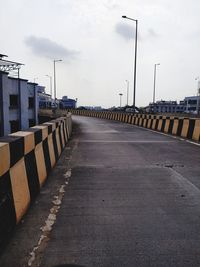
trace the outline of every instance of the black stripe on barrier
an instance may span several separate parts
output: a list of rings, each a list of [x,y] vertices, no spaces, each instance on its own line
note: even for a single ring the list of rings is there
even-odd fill
[[[52,136],[53,143],[55,156],[56,161],[57,161],[59,157],[58,154],[58,149],[56,139],[56,131],[53,131]]]
[[[181,134],[183,126],[183,119],[179,119],[178,121],[178,125],[177,134],[175,135],[180,136],[181,136]]]
[[[48,139],[46,138],[42,143],[44,155],[45,163],[47,174],[51,171],[51,163],[49,149],[48,143]]]
[[[43,125],[48,126],[48,135],[52,133],[53,131],[53,125],[49,123],[46,123]]]
[[[55,120],[51,120],[51,122],[56,124],[56,129],[59,125],[59,121]]]
[[[155,128],[156,131],[158,127],[159,119],[156,119]]]
[[[26,131],[31,132],[35,133],[34,134],[35,146],[40,143],[42,142],[42,130],[37,128],[30,128]]]
[[[24,156],[24,138],[22,137],[11,136],[8,136],[0,138],[0,142],[4,142],[9,143],[10,157],[10,167],[11,167]]]
[[[29,188],[31,200],[32,202],[38,194],[40,190],[40,186],[38,173],[37,168],[36,160],[34,151],[31,151],[31,152],[25,155],[24,157],[26,170],[28,181]]]
[[[172,134],[173,127],[174,123],[174,119],[170,119],[169,125],[168,134]]]
[[[16,224],[16,216],[12,191],[10,176],[8,171],[7,173],[0,177],[0,226],[0,247],[3,247],[4,243],[8,238],[8,236],[14,228]]]
[[[152,117],[150,120],[150,129],[152,129],[153,121]]]
[[[165,125],[166,123],[166,119],[163,119],[162,121],[161,132],[164,132]]]
[[[189,122],[189,126],[187,136],[188,139],[192,139],[193,134],[195,125],[195,119],[190,119]]]

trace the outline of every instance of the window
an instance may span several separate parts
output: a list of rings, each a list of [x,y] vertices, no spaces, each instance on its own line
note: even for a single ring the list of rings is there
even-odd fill
[[[10,121],[10,132],[12,133],[16,132],[20,130],[19,127],[19,121],[17,120],[12,120],[14,121]]]
[[[197,104],[197,100],[190,100],[192,99],[188,100],[188,104],[192,105],[196,105]]]
[[[31,127],[35,126],[35,120],[33,119],[29,119],[29,127]]]
[[[15,109],[13,108],[18,108],[19,103],[18,102],[18,95],[10,95],[10,108],[13,109],[11,108]]]
[[[29,107],[28,105],[29,109],[34,108],[34,97],[29,97]]]

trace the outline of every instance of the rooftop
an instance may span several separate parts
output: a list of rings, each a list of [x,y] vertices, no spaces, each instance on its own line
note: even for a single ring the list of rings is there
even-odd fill
[[[21,63],[8,60],[6,60],[3,58],[8,56],[7,55],[1,54],[0,55],[0,71],[4,71],[6,72],[18,69],[23,65],[25,65]]]

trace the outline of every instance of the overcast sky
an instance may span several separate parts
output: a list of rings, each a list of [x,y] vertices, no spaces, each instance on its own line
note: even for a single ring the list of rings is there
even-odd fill
[[[129,103],[132,103],[135,22],[120,18],[123,14],[139,20],[138,32],[139,36],[138,45],[138,50],[136,106],[145,106],[152,100],[153,90],[153,72],[155,63],[161,63],[157,70],[157,77],[156,100],[181,100],[186,96],[195,95],[197,90],[197,82],[195,78],[200,75],[200,0],[194,0],[107,0],[0,0],[0,30],[1,34],[0,53],[8,55],[10,60],[18,61],[26,64],[22,68],[22,77],[32,81],[36,77],[39,84],[46,86],[47,92],[49,92],[49,81],[45,74],[53,75],[53,59],[60,59],[64,61],[56,63],[57,83],[57,97],[65,95],[71,98],[78,98],[78,105],[100,105],[104,107],[119,106],[119,93],[123,93],[123,104],[126,103],[126,80],[130,80],[130,94]]]

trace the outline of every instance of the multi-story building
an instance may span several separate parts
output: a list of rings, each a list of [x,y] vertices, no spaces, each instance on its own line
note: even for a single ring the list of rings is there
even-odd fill
[[[28,128],[37,124],[38,118],[37,88],[37,84],[28,82],[28,80],[19,78],[19,69],[22,64],[5,60],[3,59],[4,55],[0,55],[0,137],[20,130],[24,130]],[[13,70],[17,70],[18,77],[12,77],[8,74]]]
[[[45,87],[43,86],[38,86],[37,89],[38,101],[40,110],[41,109],[48,109],[54,107],[55,103],[56,102],[52,99],[51,95],[46,93],[45,91]]]
[[[162,101],[158,101],[155,103],[150,103],[149,106],[149,111],[156,113],[183,113],[185,109],[185,106],[184,101],[180,101],[179,105],[177,102],[178,101],[168,101],[160,100]]]
[[[148,111],[150,112],[159,113],[186,113],[199,114],[200,112],[200,96],[192,96],[188,97],[184,97],[186,98],[178,103],[176,102],[178,101],[164,101],[162,100],[155,103],[150,103],[148,107]]]
[[[77,100],[71,99],[66,96],[63,96],[61,100],[59,100],[59,105],[61,109],[75,109],[76,107]]]
[[[192,96],[188,97],[185,97],[184,101],[185,103],[185,112],[188,113],[200,114],[200,96]]]

